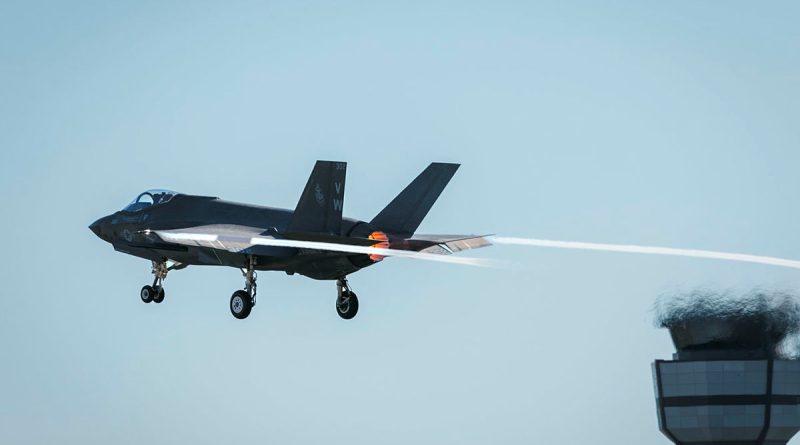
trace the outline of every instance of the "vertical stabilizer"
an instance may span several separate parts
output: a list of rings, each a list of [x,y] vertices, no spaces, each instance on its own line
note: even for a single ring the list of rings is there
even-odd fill
[[[385,232],[403,236],[411,236],[415,232],[458,168],[461,164],[443,163],[432,163],[396,197],[372,220],[371,224]]]
[[[346,172],[346,162],[317,161],[293,214],[286,232],[323,233],[333,235],[341,235],[342,214],[344,199]]]

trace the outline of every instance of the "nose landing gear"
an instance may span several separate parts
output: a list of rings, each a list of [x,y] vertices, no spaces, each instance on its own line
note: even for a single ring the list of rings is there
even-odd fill
[[[170,270],[176,269],[177,263],[170,267],[167,267],[166,260],[158,262],[156,261],[152,261],[152,273],[155,277],[152,285],[143,286],[140,292],[140,298],[145,303],[155,302],[156,303],[161,303],[165,297],[165,292],[163,286],[163,282]]]
[[[341,278],[337,280],[337,292],[336,309],[339,316],[343,319],[350,320],[357,314],[358,308],[358,300],[356,295],[350,288],[346,278]]]

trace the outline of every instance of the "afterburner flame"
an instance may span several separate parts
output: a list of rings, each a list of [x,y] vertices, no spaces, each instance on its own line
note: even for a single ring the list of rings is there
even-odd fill
[[[387,235],[383,232],[379,231],[375,231],[368,235],[368,238],[379,242],[370,246],[371,247],[387,249],[391,247]],[[374,254],[368,254],[370,259],[375,262],[381,261],[385,257],[380,255]]]

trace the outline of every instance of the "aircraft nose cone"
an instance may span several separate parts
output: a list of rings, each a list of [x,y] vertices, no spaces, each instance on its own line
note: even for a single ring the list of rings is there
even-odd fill
[[[87,227],[95,234],[95,235],[101,238],[103,238],[102,233],[102,225],[104,217],[96,221]]]

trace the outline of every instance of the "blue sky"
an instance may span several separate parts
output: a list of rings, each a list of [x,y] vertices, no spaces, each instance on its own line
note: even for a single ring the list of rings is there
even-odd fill
[[[420,232],[488,233],[556,239],[685,247],[800,258],[797,203],[800,94],[800,9],[795,2],[611,2],[599,8],[595,2],[204,2],[206,3],[0,2],[0,185],[5,194],[0,230],[5,234],[0,315],[0,443],[323,443],[667,443],[657,430],[649,364],[654,358],[668,358],[672,348],[667,333],[653,327],[652,303],[659,294],[701,285],[726,288],[798,287],[798,271],[717,261],[496,246],[473,255],[517,262],[516,268],[482,269],[390,259],[350,277],[362,305],[358,317],[347,323],[335,315],[333,283],[262,272],[258,305],[245,323],[230,317],[227,298],[244,283],[237,269],[191,268],[169,275],[165,304],[142,305],[137,290],[150,279],[148,262],[114,252],[85,228],[96,218],[121,208],[141,190],[157,187],[275,206],[293,208],[316,158],[349,161],[345,214],[369,220],[431,160],[464,164],[420,228]]]

